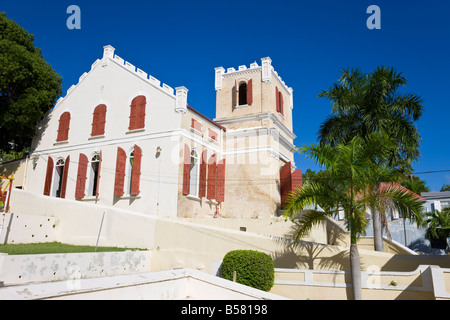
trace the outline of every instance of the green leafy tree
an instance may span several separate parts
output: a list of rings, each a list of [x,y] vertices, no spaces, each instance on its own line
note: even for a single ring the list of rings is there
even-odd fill
[[[34,134],[36,124],[53,105],[62,92],[62,79],[44,59],[39,48],[34,47],[34,36],[13,21],[7,18],[5,13],[1,11],[0,16],[0,152],[2,158],[8,155],[15,157],[20,156],[29,148]]]
[[[411,169],[411,163],[419,158],[420,154],[419,150],[421,138],[414,122],[419,119],[423,111],[422,100],[419,96],[411,93],[400,93],[399,89],[407,85],[407,79],[392,68],[382,66],[367,74],[358,69],[354,70],[347,69],[342,71],[342,75],[334,85],[327,90],[322,91],[318,96],[328,98],[332,104],[332,114],[320,125],[319,138],[321,142],[333,144],[348,143],[353,137],[358,136],[364,138],[372,132],[386,132],[396,143],[388,160],[390,165],[400,167],[404,170]]]
[[[409,177],[404,177],[400,180],[400,184],[411,191],[419,195],[423,192],[429,192],[430,190],[425,181],[421,180],[421,178],[417,176],[410,175]]]
[[[450,191],[450,185],[448,184],[444,184],[441,189],[440,191],[442,192],[446,191]]]
[[[378,182],[374,177],[384,174],[378,162],[388,157],[391,145],[385,135],[371,133],[364,139],[355,136],[348,144],[340,144],[333,146],[322,144],[316,144],[299,148],[299,151],[327,170],[327,178],[314,180],[299,188],[288,196],[285,215],[293,220],[296,225],[296,242],[309,233],[313,226],[323,221],[335,213],[335,208],[341,207],[344,211],[346,224],[350,234],[350,262],[352,278],[354,299],[361,300],[361,267],[357,243],[358,238],[366,233],[367,221],[366,210],[367,204],[374,201],[370,193],[365,191],[372,189]],[[421,206],[412,195],[393,185],[391,187],[381,189],[378,197],[382,196],[390,199],[414,210],[420,210]],[[296,218],[299,212],[306,208],[310,208],[302,213],[300,219]],[[314,209],[318,204],[324,210]],[[418,216],[421,212],[415,212]]]

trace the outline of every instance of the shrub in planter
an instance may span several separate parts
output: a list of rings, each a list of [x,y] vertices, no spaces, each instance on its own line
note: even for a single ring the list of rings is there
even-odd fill
[[[233,272],[236,271],[236,282],[258,289],[265,291],[269,291],[272,287],[274,283],[274,263],[272,258],[268,255],[261,252],[250,250],[235,250],[227,253],[223,260],[221,269],[222,277],[229,280],[233,280]]]

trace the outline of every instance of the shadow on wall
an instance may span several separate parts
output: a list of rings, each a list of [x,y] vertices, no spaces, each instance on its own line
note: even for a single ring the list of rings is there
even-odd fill
[[[30,150],[29,154],[30,153],[31,154],[36,150],[40,143],[42,139],[43,135],[47,128],[52,117],[52,116],[51,112],[55,109],[53,108],[52,108],[45,114],[43,118],[36,126],[34,138],[33,138]],[[56,142],[56,138],[57,132],[54,133],[55,141],[53,142]]]
[[[301,241],[295,245],[294,243],[286,244],[283,251],[275,252],[272,257],[276,268],[291,268],[317,270],[349,270],[349,250],[338,250],[332,246],[329,246],[305,241]]]

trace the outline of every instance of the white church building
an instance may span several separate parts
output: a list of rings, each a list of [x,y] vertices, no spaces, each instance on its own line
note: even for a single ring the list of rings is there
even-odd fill
[[[215,68],[216,117],[213,121],[188,105],[188,89],[182,86],[173,88],[119,57],[112,46],[104,46],[103,57],[92,64],[91,69],[80,77],[78,83],[69,88],[65,97],[60,98],[39,124],[27,164],[25,189],[34,193],[126,209],[157,216],[180,217],[218,217],[266,218],[278,214],[288,193],[296,186],[301,186],[301,170],[295,170],[294,157],[295,150],[292,115],[293,103],[293,89],[287,86],[274,69],[270,58],[261,58],[261,65],[254,63],[234,69]]]

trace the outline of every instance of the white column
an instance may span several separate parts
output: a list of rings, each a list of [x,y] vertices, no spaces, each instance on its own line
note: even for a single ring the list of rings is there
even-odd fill
[[[225,71],[226,70],[222,67],[219,67],[215,68],[215,90],[221,90],[222,88],[222,81],[223,75]]]
[[[262,64],[262,81],[265,82],[271,82],[271,72],[272,68],[271,64],[272,60],[269,58],[271,57],[261,58]]]
[[[188,90],[186,87],[182,86],[181,87],[177,87],[175,88],[176,92],[176,99],[175,112],[179,113],[182,112],[183,114],[186,113],[187,109],[187,94]]]

